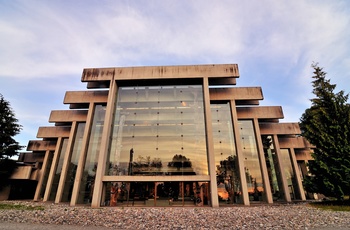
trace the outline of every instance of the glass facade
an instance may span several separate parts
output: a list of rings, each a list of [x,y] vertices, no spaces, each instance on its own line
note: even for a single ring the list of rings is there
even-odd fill
[[[184,182],[172,181],[170,182],[109,182],[105,184],[107,189],[105,194],[106,200],[103,206],[158,206],[162,207],[167,206],[203,206],[208,205],[210,199],[209,188],[209,182],[202,182],[188,181]]]
[[[256,137],[252,120],[238,120],[239,126],[241,141],[243,149],[243,154],[244,168],[246,175],[246,181],[248,189],[249,197],[249,201],[260,201],[264,200],[264,186],[263,184],[261,170],[256,141]]]
[[[281,175],[278,164],[277,154],[275,150],[272,136],[262,136],[262,140],[263,144],[266,163],[271,191],[273,198],[274,201],[281,201],[285,199],[281,177]]]
[[[213,131],[214,150],[216,171],[217,185],[218,197],[220,205],[225,204],[230,204],[237,203],[241,202],[241,188],[239,176],[237,156],[236,152],[236,148],[233,129],[231,112],[230,105],[227,101],[226,103],[215,104],[211,104],[211,108]]]
[[[69,138],[66,138],[62,139],[62,145],[58,154],[59,154],[59,158],[55,174],[53,180],[50,194],[49,199],[50,201],[54,201],[57,193],[58,184],[60,179],[63,163],[64,157],[67,149],[68,139]]]
[[[62,198],[62,202],[69,202],[71,198],[74,182],[77,168],[80,154],[82,145],[82,141],[85,128],[85,123],[78,123],[77,128],[73,149],[71,153],[70,162],[68,166],[68,168],[65,182],[64,187]]]
[[[92,198],[96,171],[98,163],[98,155],[101,142],[101,138],[105,116],[106,105],[95,105],[93,120],[91,130],[88,147],[84,170],[82,178],[82,182],[79,193],[78,203],[90,203]]]
[[[296,175],[295,171],[292,165],[289,149],[281,149],[281,156],[282,166],[284,170],[288,187],[288,191],[290,194],[292,200],[299,199],[300,199],[300,195],[298,191],[299,191],[297,182],[295,177]]]
[[[106,175],[208,175],[208,167],[203,100],[203,90],[201,85],[173,86],[119,87],[118,91],[110,150],[107,165]]]

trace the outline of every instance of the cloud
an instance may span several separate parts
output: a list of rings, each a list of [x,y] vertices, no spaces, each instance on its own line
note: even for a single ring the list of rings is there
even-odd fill
[[[332,83],[339,84],[339,88],[349,92],[350,88],[348,81],[350,73],[350,15],[348,1],[311,0],[281,1],[234,1],[230,0],[214,1],[150,1],[144,2],[127,0],[121,1],[18,1],[0,1],[0,90],[13,105],[25,128],[40,124],[46,126],[50,110],[65,108],[62,104],[64,93],[68,90],[85,90],[85,84],[80,83],[81,71],[87,67],[99,67],[190,64],[237,63],[242,77],[237,80],[238,86],[262,86],[265,98],[262,105],[280,105],[285,107],[285,121],[297,121],[304,110],[308,107],[312,89],[311,82],[312,70],[310,66],[313,61],[320,63],[332,79]],[[26,128],[23,132],[28,133],[33,131]]]

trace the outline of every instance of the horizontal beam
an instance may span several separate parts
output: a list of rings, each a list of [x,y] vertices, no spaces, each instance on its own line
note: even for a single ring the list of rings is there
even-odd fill
[[[116,80],[130,80],[153,79],[195,78],[201,78],[205,77],[216,78],[230,77],[237,78],[239,77],[238,64],[219,64],[217,65],[192,65],[170,66],[157,66],[135,67],[106,68],[87,68],[83,70],[81,81],[83,82],[98,81],[105,81],[113,79],[114,74]]]
[[[54,151],[56,147],[56,141],[52,141],[34,140],[30,140],[27,147],[27,151],[43,151],[50,150]]]
[[[231,88],[211,88],[209,89],[210,95],[210,100],[231,100],[242,101],[240,100],[246,101],[263,100],[263,96],[261,87],[235,87]]]
[[[138,182],[145,181],[143,182],[152,181],[164,182],[167,181],[209,181],[210,177],[208,175],[198,176],[194,176],[186,175],[184,176],[104,176],[103,179],[104,182],[127,182],[138,181]]]
[[[61,122],[74,122],[72,121],[82,122],[86,121],[88,110],[53,110],[50,115],[49,122],[53,123],[54,122],[60,123]]]
[[[52,138],[65,137],[69,137],[71,127],[69,126],[53,126],[51,127],[39,127],[37,135],[37,138]]]
[[[298,135],[301,133],[300,128],[298,123],[260,123],[259,126],[261,135],[275,135],[273,134],[280,135]]]
[[[238,119],[251,119],[255,118],[260,119],[282,119],[284,118],[282,108],[281,106],[260,106],[258,107],[237,107],[237,113]]]

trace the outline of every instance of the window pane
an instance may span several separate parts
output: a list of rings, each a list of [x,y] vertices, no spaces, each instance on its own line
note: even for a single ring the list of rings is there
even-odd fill
[[[110,152],[108,159],[107,175],[208,175],[208,170],[205,129],[202,86],[198,85],[192,85],[190,86],[156,86],[134,87],[120,87],[118,93]]]

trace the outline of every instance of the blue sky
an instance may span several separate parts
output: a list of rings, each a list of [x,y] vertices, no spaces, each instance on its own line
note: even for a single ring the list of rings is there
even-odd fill
[[[237,63],[239,67],[240,77],[237,81],[237,86],[262,86],[264,98],[260,105],[278,105],[283,107],[285,118],[280,122],[298,122],[303,112],[310,106],[312,73],[311,64],[316,61],[327,73],[332,83],[337,84],[337,89],[350,93],[350,0],[296,0],[292,1],[258,0],[243,1],[181,0],[118,1],[92,0],[60,1],[50,0],[0,0],[0,92],[10,103],[24,130],[15,139],[25,146],[29,140],[34,140],[39,126],[49,126],[48,120],[51,110],[68,109],[68,105],[63,105],[63,100],[66,90],[86,90],[86,84],[80,82],[83,68],[170,65],[213,64]]]

